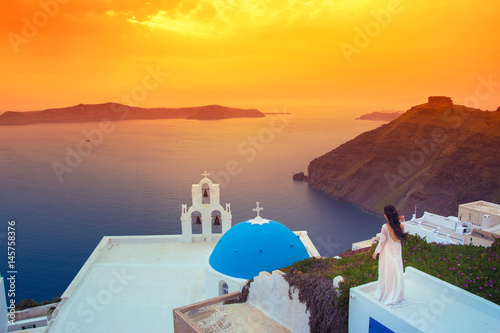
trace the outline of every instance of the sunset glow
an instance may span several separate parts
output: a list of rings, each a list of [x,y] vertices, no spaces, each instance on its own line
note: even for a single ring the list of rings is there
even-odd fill
[[[404,110],[413,105],[425,103],[429,95],[448,95],[457,103],[494,111],[500,105],[499,22],[500,2],[461,0],[454,1],[338,0],[218,0],[117,1],[20,0],[3,2],[0,17],[0,30],[3,37],[0,47],[2,75],[0,90],[0,110],[35,110],[86,103],[124,102],[124,95],[135,105],[146,107],[194,106],[212,104],[257,108],[265,112],[284,107],[293,112],[309,112],[325,116],[350,116],[382,109]],[[161,73],[156,85],[144,80],[151,70]]]

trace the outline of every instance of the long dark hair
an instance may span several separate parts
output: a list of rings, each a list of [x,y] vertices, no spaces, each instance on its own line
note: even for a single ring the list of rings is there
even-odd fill
[[[397,212],[395,207],[392,205],[388,205],[384,207],[384,213],[387,218],[388,221],[398,239],[406,240],[407,236],[408,233],[404,233],[400,225],[399,216]]]

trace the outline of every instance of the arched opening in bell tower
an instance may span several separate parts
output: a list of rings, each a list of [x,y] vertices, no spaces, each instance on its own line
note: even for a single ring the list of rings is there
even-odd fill
[[[192,230],[192,234],[202,234],[202,214],[198,211],[194,211],[191,215],[191,222]]]
[[[210,204],[210,186],[206,183],[205,182],[202,186],[202,204]]]
[[[220,234],[222,231],[222,215],[220,211],[219,210],[215,210],[211,212],[211,228],[212,234]]]

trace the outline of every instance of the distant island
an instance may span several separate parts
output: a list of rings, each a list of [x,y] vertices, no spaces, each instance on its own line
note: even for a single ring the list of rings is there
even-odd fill
[[[397,118],[402,114],[405,112],[403,111],[377,111],[362,115],[359,117],[355,119],[357,120],[366,120],[385,121],[391,121]]]
[[[358,204],[368,211],[381,215],[384,205],[393,204],[405,215],[413,213],[416,205],[419,209],[446,215],[456,215],[458,204],[480,200],[500,203],[500,107],[495,111],[486,111],[453,104],[450,97],[432,96],[427,103],[413,107],[391,122],[362,134],[324,155],[315,159],[309,164],[307,181],[315,188],[324,192],[335,198]]]
[[[183,119],[206,120],[215,120],[231,118],[253,118],[266,117],[263,113],[256,109],[245,109],[233,108],[217,105],[212,105],[196,107],[172,108],[146,108],[134,107],[116,103],[105,103],[103,104],[83,104],[62,108],[57,108],[40,111],[30,111],[26,112],[8,111],[0,115],[0,125],[24,125],[40,123],[70,123],[99,121],[106,119],[114,121],[123,120],[158,119]]]

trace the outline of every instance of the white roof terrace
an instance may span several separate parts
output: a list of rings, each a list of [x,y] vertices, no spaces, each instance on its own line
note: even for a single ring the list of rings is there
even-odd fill
[[[181,243],[180,236],[138,236],[104,237],[62,296],[62,301],[54,313],[53,318],[46,331],[51,333],[74,332],[173,332],[172,308],[205,300],[205,282],[204,273],[206,260],[216,244],[215,242]]]
[[[205,300],[205,269],[209,257],[217,242],[204,242],[200,235],[194,237],[196,242],[182,242],[182,235],[166,235],[164,236],[120,236],[104,237],[61,297],[61,301],[54,312],[51,321],[46,329],[46,333],[89,333],[132,332],[136,333],[147,332],[174,332],[172,309]],[[295,231],[312,257],[319,254],[305,231]],[[215,235],[214,240],[218,240],[221,235]]]

